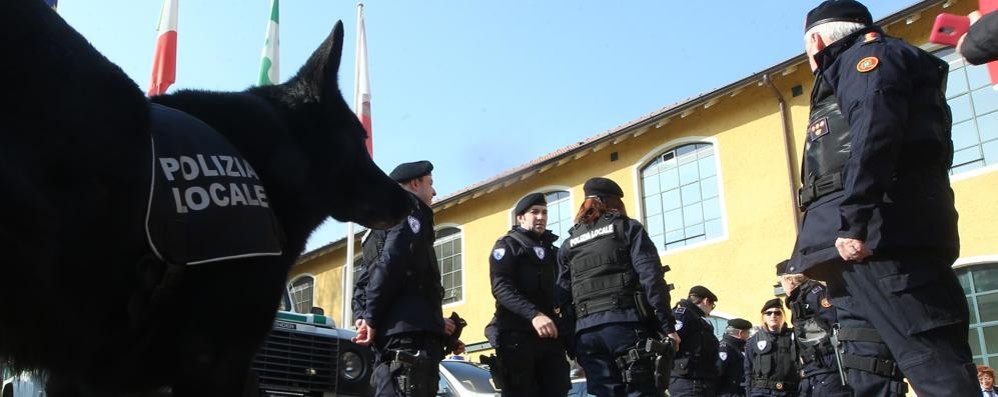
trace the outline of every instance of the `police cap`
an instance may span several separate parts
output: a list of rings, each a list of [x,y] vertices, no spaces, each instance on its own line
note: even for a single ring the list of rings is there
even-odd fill
[[[708,298],[714,302],[718,302],[717,296],[708,289],[706,287],[698,285],[691,288],[688,295],[693,295],[698,296],[702,298]]]
[[[397,166],[389,175],[389,177],[399,183],[404,183],[430,174],[433,169],[433,165],[428,161],[415,161],[417,162],[404,163]]]
[[[612,196],[620,198],[624,197],[624,194],[621,188],[617,183],[610,179],[601,177],[594,177],[586,181],[583,188],[586,197],[608,197]]]
[[[761,311],[761,313],[765,313],[768,309],[775,308],[783,309],[783,305],[781,300],[778,298],[774,298],[772,299],[767,301],[764,305]]]
[[[752,326],[751,322],[744,319],[738,318],[734,318],[736,319],[731,319],[727,321],[727,326],[737,329],[742,330],[750,330]]]
[[[516,205],[514,209],[514,214],[518,216],[523,214],[530,208],[535,205],[541,205],[546,206],[547,204],[544,194],[540,193],[531,193],[521,199]]]
[[[854,0],[826,0],[813,9],[807,14],[805,32],[818,25],[830,22],[856,22],[868,26],[873,24],[872,16],[867,8],[862,4]]]
[[[780,262],[776,265],[776,274],[777,276],[781,276],[787,273],[787,267],[789,263],[789,260],[785,260]]]

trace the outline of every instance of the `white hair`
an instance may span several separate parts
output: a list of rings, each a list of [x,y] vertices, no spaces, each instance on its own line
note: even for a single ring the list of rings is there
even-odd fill
[[[819,24],[813,27],[806,32],[804,36],[805,47],[811,36],[815,33],[819,34],[823,39],[826,46],[831,44],[855,32],[867,27],[867,25],[855,22],[841,21],[836,21]]]

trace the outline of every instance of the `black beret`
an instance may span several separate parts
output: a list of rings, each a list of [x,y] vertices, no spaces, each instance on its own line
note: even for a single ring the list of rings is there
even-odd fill
[[[698,296],[704,298],[709,298],[714,302],[718,302],[717,296],[705,287],[697,285],[691,288],[688,295],[693,295]]]
[[[778,308],[782,310],[783,306],[782,301],[778,298],[773,298],[765,303],[761,311],[763,313],[769,309],[774,308]]]
[[[806,19],[805,28],[805,32],[820,24],[831,22],[854,22],[869,26],[873,24],[872,16],[867,8],[862,4],[854,0],[826,0],[808,13]]]
[[[399,183],[404,183],[414,179],[429,175],[433,169],[433,165],[428,161],[415,161],[417,162],[404,163],[397,166],[389,175],[389,177]]]
[[[736,319],[731,319],[727,321],[727,326],[737,329],[742,330],[747,330],[751,329],[752,325],[749,321],[739,318],[734,318]]]
[[[547,204],[544,194],[540,193],[531,193],[521,199],[516,205],[514,209],[514,214],[518,216],[524,213],[531,207],[535,205],[542,205],[546,206]]]
[[[583,188],[585,196],[588,197],[596,196],[603,197],[613,196],[621,198],[625,195],[624,194],[620,186],[615,182],[607,178],[599,177],[594,177],[586,181]]]
[[[776,274],[777,276],[781,276],[787,273],[787,267],[789,263],[789,260],[785,260],[780,262],[776,265]]]

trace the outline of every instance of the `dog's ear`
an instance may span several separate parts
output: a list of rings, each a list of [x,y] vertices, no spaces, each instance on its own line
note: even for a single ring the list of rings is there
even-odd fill
[[[308,95],[321,101],[341,97],[338,85],[338,71],[341,59],[344,33],[342,21],[337,21],[332,31],[313,53],[305,64],[298,72],[294,79],[300,84],[299,88],[303,89]]]

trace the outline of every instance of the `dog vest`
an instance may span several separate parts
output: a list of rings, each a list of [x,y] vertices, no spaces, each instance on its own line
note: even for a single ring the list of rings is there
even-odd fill
[[[150,186],[146,219],[146,233],[152,251],[160,259],[170,263],[192,265],[245,257],[282,255],[282,234],[263,185],[254,169],[225,138],[212,128],[196,118],[178,110],[156,104],[151,104],[152,157]]]

